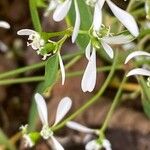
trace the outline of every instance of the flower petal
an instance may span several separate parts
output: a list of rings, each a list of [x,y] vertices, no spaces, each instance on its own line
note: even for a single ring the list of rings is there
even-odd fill
[[[39,115],[40,118],[43,125],[48,125],[48,113],[46,104],[44,98],[38,93],[36,93],[35,96],[35,102],[36,102]]]
[[[102,40],[101,39],[101,43],[105,51],[111,59],[114,57],[113,49],[106,43]]]
[[[96,83],[96,52],[94,48],[93,49],[93,50],[87,66],[84,73],[81,83],[81,87],[83,91],[84,92],[90,91],[89,92],[93,91],[94,88]]]
[[[37,33],[33,30],[29,29],[22,29],[18,31],[17,34],[20,35],[29,35]]]
[[[58,22],[64,19],[66,16],[71,6],[71,4],[72,0],[65,0],[63,3],[59,4],[55,10],[53,15],[53,19]]]
[[[73,121],[68,121],[70,122],[67,122],[66,126],[72,129],[76,130],[80,132],[89,133],[94,133],[97,131],[94,129],[92,129],[82,125],[78,123]]]
[[[64,149],[60,143],[58,142],[54,136],[51,136],[52,143],[53,143],[52,147],[56,150],[64,150]]]
[[[135,69],[134,69],[129,72],[128,71],[127,77],[134,75],[141,75],[146,76],[150,76],[150,71],[142,68],[137,68]]]
[[[112,150],[111,145],[112,144],[108,141],[110,140],[104,139],[102,144],[105,149],[108,150]]]
[[[125,62],[125,64],[129,62],[132,58],[139,56],[149,56],[150,58],[150,53],[142,51],[137,51],[130,53],[126,59]]]
[[[77,2],[78,1],[74,0],[75,9],[76,15],[76,17],[75,24],[72,36],[72,43],[74,43],[78,35],[80,26],[80,14]]]
[[[70,109],[72,105],[72,100],[68,97],[64,97],[60,102],[57,109],[55,122],[53,126],[54,126],[60,122]]]
[[[10,28],[10,26],[7,22],[3,21],[0,21],[0,27],[8,29]]]
[[[91,41],[90,41],[87,46],[85,52],[86,57],[89,61],[90,58],[91,52]]]
[[[93,28],[95,31],[99,31],[102,23],[102,10],[99,6],[97,2],[95,5],[93,20]]]
[[[64,85],[65,79],[65,70],[64,66],[60,53],[58,53],[59,59],[60,68],[62,77],[62,85]]]
[[[118,44],[126,44],[134,40],[133,39],[129,34],[129,36],[119,35],[118,35],[116,36],[114,36],[110,37],[106,36],[102,38],[103,40],[104,41],[109,44],[115,44],[113,45]]]
[[[133,36],[137,37],[139,34],[139,30],[136,22],[134,18],[127,12],[123,10],[117,6],[112,2],[110,0],[106,0],[108,5],[109,5],[110,8],[113,13],[118,19],[130,32]]]

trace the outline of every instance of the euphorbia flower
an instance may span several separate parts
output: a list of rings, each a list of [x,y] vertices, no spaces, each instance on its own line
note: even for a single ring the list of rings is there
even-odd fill
[[[53,19],[57,22],[62,21],[67,15],[70,9],[72,2],[72,0],[66,0],[62,2],[63,1],[55,0],[55,3],[53,0],[50,4],[48,9],[53,9],[51,8],[55,9],[53,15]],[[80,14],[77,2],[77,0],[74,0],[75,11],[76,17],[75,24],[72,35],[72,42],[74,43],[77,37],[79,31],[80,25]]]
[[[35,94],[35,99],[37,106],[38,111],[40,119],[42,123],[42,129],[40,133],[40,134],[43,138],[43,139],[47,140],[49,139],[51,140],[53,144],[52,147],[53,147],[57,150],[64,150],[64,149],[61,145],[56,139],[53,135],[53,130],[52,132],[51,127],[53,127],[57,125],[63,118],[67,113],[70,110],[72,103],[71,99],[68,97],[64,97],[60,102],[58,105],[57,112],[56,111],[56,116],[54,124],[50,127],[49,128],[48,117],[48,112],[47,107],[45,101],[42,96],[38,93]]]
[[[130,32],[133,36],[137,37],[139,34],[139,30],[136,22],[134,18],[127,12],[123,10],[113,3],[111,0],[87,0],[87,4],[91,6],[92,6],[96,7],[94,9],[93,26],[93,29],[97,31],[101,28],[102,20],[102,8],[105,2],[106,1],[106,2],[114,15],[118,18],[118,19]]]
[[[142,68],[137,68],[135,69],[131,69],[133,70],[129,71],[127,75],[128,77],[134,75],[138,75],[149,76],[150,78],[150,71],[146,69]],[[133,53],[129,54],[125,61],[125,65],[127,63],[133,58],[140,56],[146,56],[150,57],[150,53],[142,51],[134,51],[136,52],[131,52]]]
[[[106,139],[98,140],[100,139],[96,139],[89,141],[85,146],[85,150],[102,150],[100,149],[105,148],[105,150],[111,150],[111,146],[110,142]],[[99,130],[97,129],[92,129],[82,125],[78,123],[73,121],[69,121],[66,125],[68,127],[74,130],[76,130],[80,132],[82,132],[88,134],[94,134],[98,136],[99,134]]]
[[[33,30],[29,29],[22,29],[18,31],[17,34],[20,35],[24,35],[29,36],[28,40],[32,41],[31,42],[27,42],[27,46],[31,46],[34,50],[40,50],[44,45],[44,40],[40,37],[39,33]]]
[[[30,29],[23,29],[21,30],[20,30],[16,33],[19,35],[25,35],[29,36],[28,40],[32,41],[31,42],[27,42],[27,46],[31,46],[35,51],[36,49],[36,51],[38,55],[42,55],[43,56],[42,60],[45,60],[47,57],[53,55],[51,54],[54,53],[53,54],[56,53],[57,49],[56,52],[54,48],[53,50],[54,52],[50,53],[52,52],[49,53],[48,53],[44,51],[45,52],[41,51],[44,49],[45,43],[44,39],[41,38],[38,32],[35,31]],[[58,54],[59,58],[59,62],[62,78],[62,85],[64,84],[65,80],[65,70],[63,62],[59,51]],[[49,44],[51,41],[51,43],[55,43],[53,41],[49,40],[48,39]]]
[[[100,49],[99,45],[97,46],[98,45],[93,45],[92,41],[90,41],[86,48],[85,53],[86,57],[88,61],[88,64],[85,70],[81,83],[81,87],[84,93],[85,92],[89,92],[93,91],[94,88],[96,83],[96,49]],[[130,42],[134,39],[130,37],[132,36],[126,35],[119,35],[113,36],[107,35],[103,37],[100,37],[98,33],[95,31],[94,30],[93,35],[99,42],[99,44],[100,44],[111,59],[113,58],[114,54],[113,50],[110,45],[123,44],[125,44]],[[91,51],[92,48],[92,53]]]

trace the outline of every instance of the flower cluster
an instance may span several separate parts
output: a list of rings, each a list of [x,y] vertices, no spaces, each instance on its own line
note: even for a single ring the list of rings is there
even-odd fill
[[[98,138],[100,139],[95,139],[90,141],[85,145],[85,149],[88,150],[102,150],[100,149],[105,148],[105,150],[110,150],[112,149],[111,146],[110,142],[106,139],[104,139]],[[88,134],[94,134],[98,136],[99,136],[99,130],[97,129],[92,129],[82,125],[76,122],[70,121],[66,124],[68,125],[66,126],[70,128],[78,131],[81,132]]]
[[[64,117],[70,109],[72,104],[72,102],[70,98],[69,97],[65,97],[59,102],[58,107],[56,112],[56,116],[54,124],[50,127],[48,121],[48,112],[47,107],[45,101],[42,96],[38,93],[36,93],[35,96],[35,101],[37,105],[37,108],[40,119],[42,123],[42,128],[40,132],[40,136],[44,139],[50,141],[48,142],[52,143],[52,147],[57,150],[62,150],[64,149],[54,136],[53,130],[51,128],[56,126]],[[21,129],[22,129],[23,137],[25,141],[25,146],[30,147],[32,147],[35,143],[35,142],[39,136],[36,132],[36,136],[33,135],[35,135],[34,131],[33,133],[28,133],[27,135],[27,126],[22,126]]]

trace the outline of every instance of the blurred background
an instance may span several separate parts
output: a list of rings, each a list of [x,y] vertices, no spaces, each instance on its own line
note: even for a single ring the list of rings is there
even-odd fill
[[[0,73],[36,63],[41,62],[41,58],[31,48],[26,46],[27,37],[21,37],[17,36],[16,32],[21,29],[26,28],[33,29],[28,4],[28,0],[0,0],[0,19],[9,22],[11,26],[10,30],[0,29],[0,40],[5,43],[8,47],[5,51],[1,48],[0,53]],[[131,98],[122,102],[113,115],[106,134],[108,139],[111,141],[113,150],[150,150],[150,121],[144,114],[139,95],[135,99],[131,97]],[[39,83],[24,83],[22,84],[17,84],[1,86],[0,87],[0,137],[5,134],[6,139],[10,142],[15,145],[17,150],[21,150],[24,149],[19,130],[20,126],[28,123],[32,102],[32,97],[38,84]],[[86,94],[82,92],[80,87],[81,77],[68,78],[64,86],[61,86],[60,82],[57,82],[52,91],[48,94],[47,101],[49,112],[49,119],[52,124],[55,116],[57,106],[60,99],[65,96],[69,96],[73,101],[73,107],[71,111],[72,112],[78,108],[97,92],[98,89],[105,79],[107,75],[104,73],[98,74],[96,89],[93,93]],[[112,83],[110,86],[101,98],[102,100],[89,108],[89,109],[76,118],[76,121],[93,128],[98,128],[100,124],[102,124],[108,111],[114,96],[116,95],[117,86]],[[65,128],[55,134],[67,150],[84,150],[84,141],[85,135]],[[65,22],[55,23],[51,18],[51,16],[45,17],[43,15],[45,11],[40,9],[40,15],[43,28],[44,31],[57,31],[62,30],[65,26]],[[84,69],[87,63],[86,59],[82,59],[67,71],[75,71]],[[16,77],[27,77],[37,75],[44,75],[44,68],[43,69],[26,72]],[[49,150],[50,146],[42,139],[33,149],[38,150]],[[63,48],[63,53],[75,51],[77,47],[71,44],[69,39]],[[126,8],[128,1],[115,0],[114,2],[122,8]],[[5,150],[8,144],[0,140],[0,150]],[[37,116],[36,120],[36,129],[39,130],[41,125]],[[102,66],[104,63],[99,59],[97,62],[98,66]],[[124,98],[129,92],[126,88]],[[106,5],[105,9],[108,9]]]

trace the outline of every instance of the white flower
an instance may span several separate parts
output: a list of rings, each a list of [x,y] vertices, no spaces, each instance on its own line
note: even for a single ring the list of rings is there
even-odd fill
[[[143,68],[134,68],[136,69],[132,69],[132,70],[128,72],[127,77],[134,75],[137,75],[150,76],[150,71]],[[150,53],[142,51],[134,51],[136,52],[131,52],[133,53],[129,54],[125,61],[125,64],[129,62],[132,58],[134,58],[138,56],[146,56],[150,57]]]
[[[24,145],[27,149],[29,147],[30,148],[34,146],[34,144],[29,135],[28,134],[24,134],[23,137],[24,141]]]
[[[27,42],[27,46],[31,46],[34,50],[40,50],[44,45],[44,40],[40,37],[39,33],[36,32],[36,31],[29,29],[22,29],[17,32],[18,35],[25,35],[29,36],[28,40],[32,42]]]
[[[27,134],[27,132],[28,124],[24,125],[23,125],[18,129],[20,129],[23,135],[23,139],[24,145],[26,148],[29,147],[30,147],[30,148],[34,146],[35,143],[34,143],[29,134]]]
[[[52,140],[53,146],[51,147],[55,147],[56,150],[62,150],[64,149],[61,145],[55,138],[53,135],[53,132],[49,126],[48,119],[48,114],[47,107],[45,101],[42,96],[38,93],[36,93],[35,96],[35,100],[36,102],[39,115],[40,118],[43,126],[41,131],[40,133],[43,138],[47,140],[48,139],[50,138]],[[70,109],[72,104],[72,102],[70,98],[68,97],[64,97],[60,102],[57,109],[55,121],[52,127],[56,126],[63,118]]]
[[[123,10],[114,4],[112,1],[108,0],[97,0],[98,1],[92,0],[94,6],[95,6],[94,10],[93,25],[93,29],[97,31],[101,28],[102,20],[102,8],[105,2],[106,1],[108,5],[113,13],[118,19],[130,32],[133,36],[137,37],[139,34],[139,30],[136,22],[134,18],[127,12]]]
[[[88,150],[99,150],[103,147],[95,140],[91,140],[93,141],[90,141],[86,144],[85,149]]]
[[[111,146],[110,142],[106,139],[102,139],[102,140],[99,139],[95,140],[97,139],[90,141],[85,145],[85,149],[88,150],[102,150],[100,149],[105,148],[105,150],[111,150]],[[73,121],[69,121],[66,125],[68,127],[74,130],[78,130],[77,131],[89,134],[94,134],[99,135],[99,130],[97,129],[92,129],[82,125],[78,123]]]
[[[92,47],[92,42],[90,41],[86,48],[85,53],[86,57],[88,61],[88,64],[83,75],[83,77],[81,83],[81,87],[84,93],[85,92],[92,92],[95,86],[96,82],[96,48]],[[114,53],[113,50],[109,44],[123,44],[131,42],[133,39],[128,35],[123,35],[111,36],[107,35],[103,37],[99,37],[99,36],[95,30],[93,33],[93,34],[98,40],[101,45],[107,54],[111,59],[114,57]],[[91,52],[91,48],[92,50],[92,55]],[[101,47],[96,47],[99,48]]]
[[[71,6],[72,0],[66,0],[63,2],[59,1],[61,2],[57,3],[57,6],[54,7],[56,7],[53,15],[53,19],[57,22],[62,21],[66,16],[69,11]],[[77,2],[77,0],[74,0],[75,11],[76,15],[75,25],[73,31],[72,38],[72,42],[74,43],[77,37],[79,31],[80,25],[80,14]],[[56,2],[55,3],[56,5]]]

